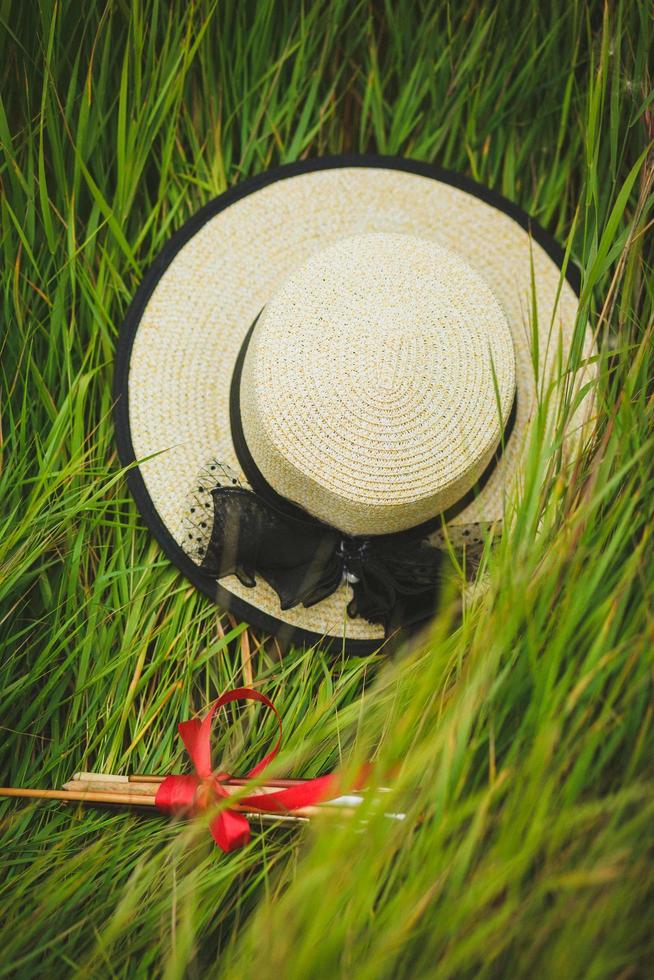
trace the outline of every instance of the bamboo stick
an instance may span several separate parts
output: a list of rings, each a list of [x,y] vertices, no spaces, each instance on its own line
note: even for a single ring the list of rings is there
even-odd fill
[[[98,780],[87,778],[80,778],[69,781],[63,785],[63,789],[74,791],[78,790],[88,792],[102,787],[106,792],[127,794],[136,798],[142,795],[155,795],[159,784],[106,779]],[[257,786],[251,795],[263,795],[278,792],[278,787],[267,785]],[[222,785],[228,795],[234,795],[243,789],[244,784],[231,784],[223,782]]]
[[[290,788],[301,784],[306,780],[298,779],[271,779],[266,782],[267,786],[278,789],[283,788]],[[136,774],[125,777],[128,782],[154,783],[160,783],[165,777],[155,775]],[[224,782],[228,785],[247,785],[251,780],[244,777],[231,777]]]
[[[90,788],[95,784],[108,786],[113,784],[114,791],[141,793],[147,793],[151,786],[153,793],[165,777],[153,775],[123,775],[83,772],[74,773],[73,781],[65,784],[65,788],[74,789],[76,784]],[[304,814],[308,817],[317,815],[320,811],[329,808],[337,808],[343,813],[363,804],[365,797],[359,793],[351,793],[325,800],[314,806],[292,811],[295,813]],[[285,788],[300,785],[306,780],[272,780],[256,788],[255,793],[269,793]],[[249,779],[232,777],[221,784],[230,795],[249,783]],[[406,818],[404,813],[387,813],[388,818],[400,820]],[[391,791],[382,786],[378,791],[384,793]]]
[[[0,787],[0,796],[74,802],[90,802],[107,804],[148,806],[155,807],[156,794],[131,793],[109,789],[110,784],[106,783],[107,789],[98,791],[83,789],[77,790],[64,788],[63,790],[45,790],[25,788]],[[297,811],[297,815],[310,816],[315,815],[314,808],[308,807]],[[247,807],[236,801],[233,805],[234,809],[250,812]]]
[[[105,779],[101,781],[86,779],[73,779],[63,784],[63,790],[75,791],[78,790],[86,792],[100,790],[113,793],[123,793],[137,798],[142,795],[151,796],[155,796],[158,786],[152,784],[138,783],[132,783],[120,781],[112,781]]]
[[[136,807],[142,799],[147,799],[152,793],[153,785],[146,783],[129,783],[125,777],[113,780],[107,773],[101,780],[100,773],[96,773],[96,779],[87,779],[75,778],[64,784],[64,789],[73,792],[78,791],[86,793],[96,793],[95,787],[113,797],[119,796],[129,799]],[[280,810],[280,814],[287,814],[306,818],[315,817],[329,809],[338,809],[339,813],[352,814],[352,808],[356,803],[353,797],[329,800],[313,805],[284,810]],[[257,786],[252,796],[265,796],[278,790],[277,786]],[[228,796],[235,796],[244,786],[221,783]],[[232,804],[233,809],[249,812],[247,805],[237,800]],[[82,773],[75,773],[76,777],[82,776]]]
[[[97,774],[103,778],[84,780],[76,778],[66,784],[62,790],[49,790],[9,787],[0,787],[0,797],[110,805],[122,805],[155,808],[156,793],[148,790],[142,785],[131,783],[124,777],[112,782],[109,774]],[[291,812],[267,813],[252,810],[238,800],[231,804],[233,809],[266,822],[304,822],[326,812],[337,813],[344,816],[353,816],[356,808],[364,799],[359,796],[343,796],[319,804],[295,809]],[[406,818],[404,813],[387,813],[388,818],[400,820]],[[258,787],[262,795],[275,791],[276,787]],[[236,793],[240,787],[224,787],[229,792]],[[102,786],[102,789],[87,788],[94,785]]]
[[[7,797],[52,800],[72,802],[86,802],[131,805],[155,806],[155,795],[142,795],[138,797],[138,801],[127,793],[100,791],[45,790],[24,788],[0,787],[0,796]]]
[[[78,772],[73,775],[74,780],[103,781],[114,782],[160,784],[166,776],[148,774],[118,775],[86,772]],[[267,786],[279,789],[300,785],[305,781],[301,779],[271,779],[266,782]],[[224,782],[228,785],[246,785],[251,781],[244,777],[231,777]]]
[[[158,784],[166,777],[152,774],[133,774],[126,776],[115,776],[83,772],[75,774],[73,778],[122,780],[131,782]],[[301,785],[307,781],[306,779],[271,779],[266,781],[266,786],[276,788],[288,788]],[[230,776],[223,784],[228,785],[246,785],[251,782],[251,778]],[[379,792],[386,793],[391,791],[389,787],[377,787]],[[365,791],[365,786],[355,791],[357,793]]]
[[[123,793],[58,790],[46,790],[10,787],[0,787],[0,797],[67,802],[74,802],[116,805],[155,807],[155,795],[148,797],[143,795],[138,797]],[[249,819],[258,820],[264,823],[307,823],[310,817],[299,812],[274,814],[257,811],[251,811],[244,807],[238,807],[239,811],[244,813]]]

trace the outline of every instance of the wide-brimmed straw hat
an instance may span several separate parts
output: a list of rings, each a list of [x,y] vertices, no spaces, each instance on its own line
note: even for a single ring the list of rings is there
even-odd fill
[[[505,499],[519,475],[539,386],[568,363],[578,305],[576,273],[549,235],[515,205],[467,179],[411,160],[381,157],[321,158],[276,169],[236,186],[200,210],[169,241],[140,286],[121,330],[116,359],[115,389],[117,438],[121,462],[132,465],[128,478],[140,512],[167,555],[195,585],[241,619],[284,640],[309,643],[330,637],[354,653],[372,650],[399,627],[423,621],[436,607],[444,546],[475,548],[503,520]],[[583,350],[590,356],[593,342],[587,330]]]

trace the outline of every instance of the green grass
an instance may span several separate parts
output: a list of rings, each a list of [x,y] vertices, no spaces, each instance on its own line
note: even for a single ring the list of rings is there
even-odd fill
[[[654,36],[647,3],[514,0],[492,3],[305,3],[42,3],[0,0],[0,198],[2,273],[0,624],[1,782],[56,787],[78,768],[167,771],[184,764],[174,725],[252,671],[257,685],[276,700],[284,719],[287,745],[277,771],[310,776],[373,755],[381,773],[396,765],[396,801],[410,816],[400,825],[371,812],[365,827],[322,825],[303,833],[270,830],[229,858],[213,849],[204,827],[53,805],[1,805],[0,976],[91,976],[429,976],[639,977],[650,974],[654,960],[654,667],[653,278],[654,92],[646,70]],[[342,151],[400,153],[463,171],[516,201],[568,245],[583,274],[581,324],[590,319],[600,344],[596,432],[575,465],[561,462],[558,437],[536,420],[537,443],[510,530],[485,561],[491,590],[457,616],[456,588],[422,644],[397,656],[347,660],[312,650],[279,653],[200,598],[164,559],[139,520],[116,458],[111,417],[112,358],[121,317],[143,273],[174,229],[206,201],[237,181],[280,162]],[[255,708],[233,726],[230,759],[240,772],[258,757],[274,723]]]

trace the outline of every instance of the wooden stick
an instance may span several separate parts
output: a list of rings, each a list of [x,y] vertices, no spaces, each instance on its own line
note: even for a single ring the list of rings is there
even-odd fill
[[[74,789],[78,787],[92,790],[94,785],[111,786],[113,791],[138,794],[151,792],[163,781],[164,777],[149,775],[122,775],[82,772],[74,773],[73,781],[65,784],[64,789]],[[292,811],[296,813],[312,816],[327,808],[337,808],[342,811],[348,810],[351,814],[353,808],[363,804],[365,796],[355,792],[324,800],[315,806]],[[305,781],[301,780],[273,780],[256,788],[255,792],[270,793],[279,789],[299,785]],[[228,792],[236,792],[251,781],[245,778],[231,778],[221,783]],[[397,819],[404,819],[404,813],[389,813],[388,816]],[[382,787],[378,792],[390,792]]]
[[[152,774],[133,774],[126,776],[117,776],[81,772],[75,774],[73,778],[93,779],[97,780],[108,779],[112,781],[116,780],[130,782],[158,784],[166,777]],[[271,779],[266,781],[265,786],[276,788],[288,788],[300,785],[308,781],[304,779]],[[223,784],[228,785],[244,786],[251,782],[251,778],[243,777],[230,777]],[[389,787],[377,787],[379,792],[390,792]],[[365,792],[365,787],[360,787],[353,791],[357,793]]]
[[[63,784],[62,789],[70,791],[106,791],[114,794],[119,793],[126,794],[137,798],[142,795],[151,796],[155,796],[158,788],[156,785],[144,783],[134,783],[119,781],[112,781],[105,779],[101,781],[86,779],[74,779]]]
[[[98,778],[92,780],[74,779],[64,784],[64,791],[76,793],[82,793],[89,796],[103,794],[110,798],[109,802],[127,801],[138,807],[142,800],[156,799],[152,794],[152,785],[145,783],[129,783],[123,778],[113,781],[110,776],[105,776],[102,781]],[[327,810],[337,809],[340,813],[352,814],[353,798],[349,798],[343,802],[332,800],[326,800],[313,806],[306,806],[280,811],[281,816],[316,817]],[[264,796],[277,792],[277,786],[258,786],[254,795]],[[233,809],[243,812],[251,812],[248,805],[237,800],[232,805]],[[224,783],[223,787],[229,796],[234,796],[243,786],[230,786]],[[82,776],[80,772],[75,776]]]
[[[298,779],[272,779],[266,782],[267,786],[275,788],[288,788],[302,784],[306,780]],[[156,784],[161,782],[165,777],[161,776],[140,774],[136,774],[126,777],[128,782],[135,782]],[[224,782],[228,785],[236,785],[240,786],[249,784],[250,780],[244,777],[231,777]],[[86,776],[89,774],[82,774]]]
[[[302,784],[307,780],[297,779],[271,779],[266,782],[266,786],[276,789],[291,788]],[[228,785],[241,786],[247,785],[252,780],[242,777],[230,777],[230,779],[226,781]]]
[[[64,784],[62,789],[72,791],[94,792],[101,788],[105,792],[125,794],[138,798],[143,795],[154,796],[158,788],[158,784],[107,779],[97,780],[89,778],[76,778]],[[269,785],[263,785],[256,788],[253,795],[264,795],[277,792],[279,788]],[[244,788],[242,784],[221,783],[228,795],[234,795]]]
[[[55,790],[47,790],[6,787],[0,787],[0,796],[9,797],[50,800],[87,802],[131,805],[135,805],[135,796],[118,792]],[[140,795],[137,801],[138,805],[155,807],[155,794],[149,796]]]
[[[113,784],[105,775],[104,779],[84,781],[78,778],[66,784],[64,790],[48,790],[8,787],[0,787],[0,797],[112,805],[123,805],[143,807],[155,807],[156,793],[120,779]],[[344,796],[317,805],[294,809],[292,812],[266,813],[250,810],[247,806],[236,800],[232,805],[233,809],[251,816],[256,816],[265,822],[299,822],[329,812],[352,816],[357,806],[362,802],[362,798],[357,796]],[[274,791],[275,787],[261,787],[262,795]],[[103,786],[102,790],[86,789],[92,783]],[[404,819],[405,814],[386,814],[394,819]],[[231,787],[233,793],[237,793],[238,787]]]
[[[105,781],[110,782],[160,784],[165,777],[151,774],[142,774],[120,775],[85,772],[78,772],[74,774],[73,779],[100,782]],[[286,788],[302,784],[306,780],[298,779],[272,779],[266,782],[266,786],[277,788]],[[246,785],[251,781],[244,777],[231,777],[225,781],[227,785]]]
[[[78,792],[63,790],[58,791],[9,787],[0,787],[0,797],[68,802],[75,802],[116,805],[142,806],[155,807],[154,796],[131,796],[127,794],[107,792]],[[250,819],[258,820],[264,823],[307,823],[310,817],[300,812],[274,814],[248,810],[244,807],[238,807],[239,811],[244,813]]]
[[[155,794],[135,794],[107,789],[103,791],[83,790],[45,790],[24,788],[0,787],[0,796],[74,802],[89,802],[107,804],[155,806]],[[312,816],[316,814],[305,812],[314,809],[309,807],[296,811],[300,815]],[[232,806],[240,811],[247,811],[247,807],[236,801]]]

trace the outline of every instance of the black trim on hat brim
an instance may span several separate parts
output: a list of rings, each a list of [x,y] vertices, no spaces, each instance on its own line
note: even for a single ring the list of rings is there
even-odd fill
[[[440,169],[430,164],[397,156],[367,155],[336,155],[295,162],[272,169],[239,183],[208,203],[192,216],[169,240],[147,271],[128,309],[120,330],[115,356],[113,391],[116,441],[120,461],[127,470],[127,482],[143,520],[169,560],[203,593],[240,619],[265,632],[276,636],[283,645],[323,645],[353,655],[365,656],[379,649],[386,641],[346,639],[320,634],[287,624],[224,589],[219,583],[206,577],[195,563],[176,542],[154,506],[136,462],[129,424],[128,388],[130,358],[135,337],[145,308],[157,284],[178,252],[210,219],[239,200],[276,181],[319,170],[357,167],[398,170],[430,178],[464,191],[508,215],[533,238],[561,270],[565,261],[565,251],[544,228],[517,205],[498,193],[458,173]],[[576,294],[580,293],[580,272],[572,262],[568,262],[565,277]]]

